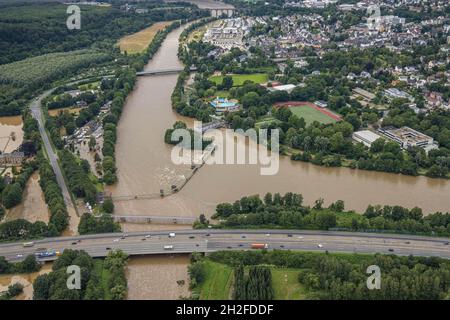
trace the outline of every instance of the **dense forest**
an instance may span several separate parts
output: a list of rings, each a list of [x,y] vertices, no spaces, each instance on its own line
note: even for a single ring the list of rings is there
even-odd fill
[[[159,21],[173,21],[179,19],[195,19],[202,16],[206,13],[189,5],[183,6],[178,5],[176,10],[162,10],[160,1],[153,1],[142,5],[150,11],[140,14],[120,9],[120,3],[109,7],[81,6],[82,26],[80,30],[68,30],[65,23],[68,16],[66,12],[67,6],[59,3],[16,3],[2,4],[0,12],[0,75],[0,115],[18,115],[35,92],[42,87],[48,88],[52,82],[72,74],[76,71],[80,73],[83,69],[93,65],[97,67],[114,59],[119,63],[129,64],[139,71],[154,52],[152,46],[160,46],[156,43],[165,37],[164,32],[159,34],[146,53],[133,58],[128,61],[120,53],[116,45],[118,39],[123,36],[143,29]]]
[[[169,10],[150,10],[146,13],[138,14],[131,13],[120,9],[119,5],[110,7],[81,6],[81,30],[69,30],[66,26],[66,21],[69,15],[66,13],[67,5],[56,3],[42,3],[28,4],[2,4],[0,12],[0,60],[0,64],[4,64],[34,56],[55,52],[63,52],[92,47],[102,49],[111,48],[120,37],[143,29],[155,22],[176,20],[185,18],[189,15],[199,14],[189,5],[185,9]],[[151,1],[147,6],[151,8],[157,8],[161,6],[161,1]]]

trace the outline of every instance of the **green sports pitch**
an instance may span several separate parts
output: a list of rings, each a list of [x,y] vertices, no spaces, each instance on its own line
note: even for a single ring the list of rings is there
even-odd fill
[[[231,76],[233,80],[233,86],[241,86],[243,85],[245,81],[249,80],[253,82],[258,84],[267,82],[268,80],[268,75],[264,73],[257,73],[253,74],[237,74],[231,75]],[[223,79],[224,76],[213,76],[208,79],[213,82],[217,85],[222,83]]]
[[[293,114],[300,118],[304,118],[307,126],[315,121],[317,121],[323,124],[327,124],[336,122],[337,121],[324,113],[314,108],[307,106],[295,106],[289,108]]]

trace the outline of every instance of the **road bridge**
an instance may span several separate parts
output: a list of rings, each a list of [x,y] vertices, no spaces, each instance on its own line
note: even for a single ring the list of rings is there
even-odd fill
[[[176,224],[191,225],[195,222],[196,218],[194,217],[169,216],[157,216],[149,215],[145,216],[135,215],[113,215],[113,217],[116,222],[127,223],[143,223],[166,224]]]
[[[218,121],[215,121],[208,123],[202,125],[201,130],[198,130],[201,128],[194,128],[194,130],[198,132],[201,131],[201,133],[205,133],[207,130],[214,129],[222,128],[227,126],[225,121],[221,120],[216,120]]]
[[[66,249],[84,250],[93,257],[105,257],[111,250],[121,250],[130,255],[170,254],[181,253],[201,252],[208,253],[221,250],[251,250],[251,243],[263,243],[268,244],[268,250],[296,250],[305,251],[373,254],[377,253],[386,254],[438,257],[450,259],[449,238],[388,234],[348,232],[301,230],[271,230],[253,229],[249,230],[239,229],[234,230],[216,229],[197,229],[195,230],[175,230],[147,232],[115,233],[65,237],[48,238],[34,241],[33,247],[23,247],[22,242],[0,244],[0,255],[11,261],[22,261],[28,255],[47,250],[54,250],[62,252]],[[58,257],[52,256],[40,261],[54,260]],[[169,237],[172,232],[176,233],[176,237]]]
[[[169,69],[159,69],[149,70],[137,72],[136,73],[137,76],[155,76],[160,75],[177,74],[183,71],[185,69],[183,68],[173,68]],[[196,67],[192,67],[188,70],[192,71],[196,71],[197,69]]]

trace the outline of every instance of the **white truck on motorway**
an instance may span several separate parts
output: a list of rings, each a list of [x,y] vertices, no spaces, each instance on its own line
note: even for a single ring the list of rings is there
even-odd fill
[[[173,250],[174,246],[172,245],[166,245],[162,248],[165,250]]]
[[[172,238],[176,236],[176,234],[172,232],[170,233],[169,234],[169,238]]]

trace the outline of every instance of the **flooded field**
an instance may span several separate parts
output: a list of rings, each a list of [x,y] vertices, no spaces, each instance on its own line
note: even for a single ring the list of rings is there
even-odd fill
[[[189,296],[189,283],[187,269],[190,261],[188,255],[156,255],[154,256],[136,257],[130,258],[127,268],[128,290],[128,299],[132,300],[139,299],[152,299],[157,300],[166,299],[173,300]]]
[[[24,286],[23,293],[16,297],[16,300],[31,300],[33,296],[33,288],[32,283],[39,275],[44,274],[51,272],[52,267],[52,263],[47,263],[42,266],[41,271],[28,274],[6,275],[0,275],[0,292],[7,290],[9,286],[16,283],[20,283]]]
[[[0,151],[3,153],[8,153],[13,151],[17,149],[21,144],[23,140],[22,121],[21,116],[11,116],[9,117],[0,117]]]
[[[48,224],[49,218],[49,213],[41,188],[39,184],[39,175],[36,171],[30,178],[26,186],[23,196],[23,201],[18,205],[8,210],[5,217],[5,221],[9,221],[17,219],[23,219],[27,220],[31,222],[42,221]]]

